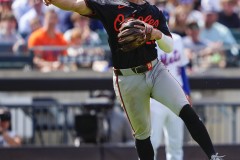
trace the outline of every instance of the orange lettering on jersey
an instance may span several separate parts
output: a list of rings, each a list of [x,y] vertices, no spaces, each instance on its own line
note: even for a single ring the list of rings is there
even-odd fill
[[[118,14],[114,21],[114,30],[118,32],[119,32],[119,29],[121,25],[120,25],[124,20],[125,19],[123,14]]]
[[[132,17],[143,21],[151,25],[155,28],[159,28],[158,27],[160,23],[161,22],[157,19],[152,19],[154,18],[150,15],[149,15],[145,17],[141,16],[137,17],[135,17],[134,16]],[[114,22],[114,30],[118,32],[120,27],[120,25],[125,19],[125,18],[124,14],[118,14],[115,19]],[[126,6],[121,6],[124,7]],[[130,18],[129,16],[128,18]]]

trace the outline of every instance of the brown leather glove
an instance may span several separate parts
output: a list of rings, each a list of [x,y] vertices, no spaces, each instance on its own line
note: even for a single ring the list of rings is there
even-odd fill
[[[150,40],[153,27],[150,25],[140,20],[134,19],[129,19],[125,21],[124,21],[119,29],[120,31],[118,35],[118,41],[120,48],[123,52],[128,52],[137,48],[140,46],[144,45],[146,42]]]

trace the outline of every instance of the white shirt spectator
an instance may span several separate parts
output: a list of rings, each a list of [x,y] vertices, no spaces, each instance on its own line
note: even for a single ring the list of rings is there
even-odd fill
[[[20,18],[33,7],[29,5],[29,0],[14,0],[13,4],[12,5],[12,10],[14,14],[14,15],[18,22],[19,22]]]
[[[40,15],[39,16],[34,8],[33,8],[31,9],[22,16],[19,21],[19,32],[22,34],[29,34],[31,33],[30,26],[30,20],[36,17],[37,15],[40,19],[42,23],[43,22],[44,16],[44,14]],[[43,4],[42,9],[42,13],[45,13],[45,7]]]

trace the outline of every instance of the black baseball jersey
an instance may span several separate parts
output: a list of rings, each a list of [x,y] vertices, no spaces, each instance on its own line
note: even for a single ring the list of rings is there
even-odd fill
[[[129,52],[123,52],[119,49],[117,41],[118,41],[117,36],[119,32],[120,24],[127,18],[134,18],[139,19],[147,23],[152,25],[153,27],[158,29],[166,35],[171,35],[167,26],[165,18],[162,12],[155,5],[151,5],[147,2],[141,5],[137,5],[126,0],[85,0],[87,5],[94,13],[89,17],[99,19],[103,24],[108,34],[109,39],[108,40],[110,48],[112,53],[112,57],[113,67],[119,69],[123,69],[141,65],[145,64],[157,58],[156,44],[154,40],[151,40],[145,43],[147,44],[141,46],[136,49]]]

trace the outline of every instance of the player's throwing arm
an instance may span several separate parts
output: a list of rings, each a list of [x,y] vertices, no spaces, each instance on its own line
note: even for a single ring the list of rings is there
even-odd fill
[[[91,9],[87,7],[87,6],[84,0],[43,0],[43,3],[47,6],[51,5],[52,4],[64,10],[77,12],[78,13],[82,15],[88,15],[92,13]]]

